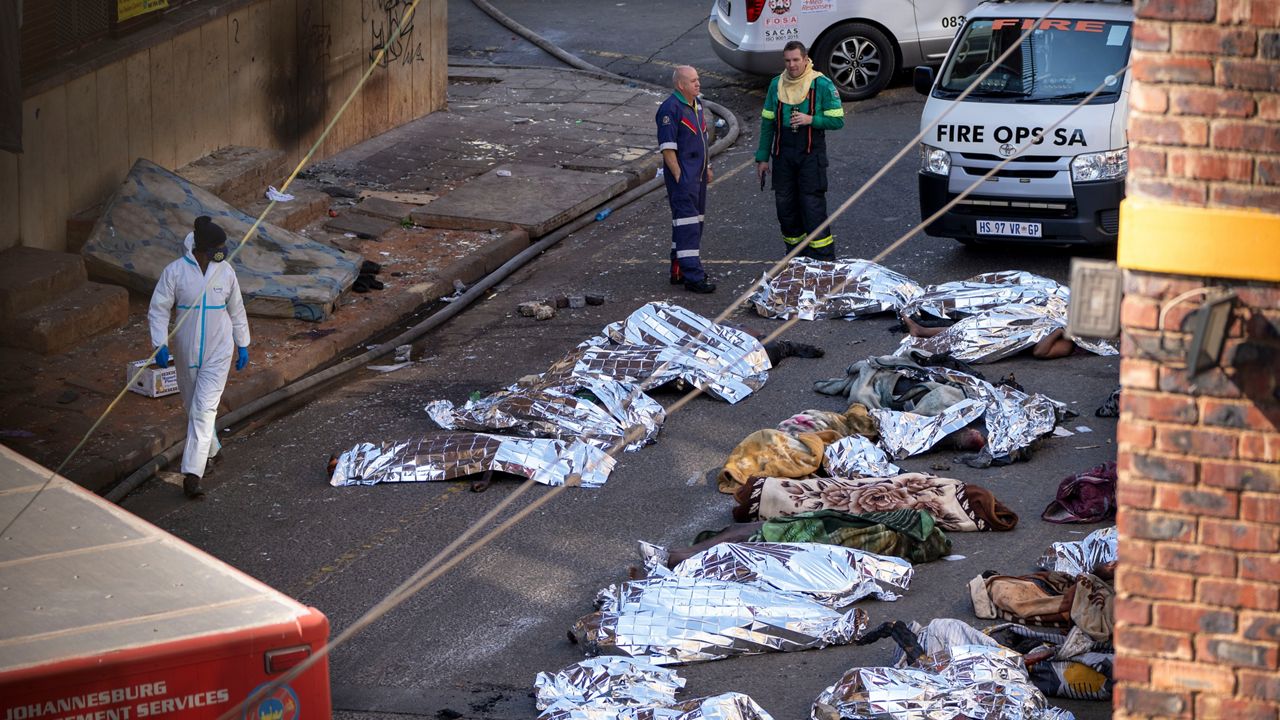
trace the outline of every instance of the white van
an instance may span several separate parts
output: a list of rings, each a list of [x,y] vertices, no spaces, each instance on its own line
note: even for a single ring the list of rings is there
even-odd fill
[[[816,68],[832,79],[844,100],[861,100],[875,95],[889,83],[897,69],[940,63],[965,16],[981,0],[714,0],[707,28],[715,53],[731,67],[754,74],[775,75],[782,72],[782,49],[788,41],[799,40],[809,49]]]
[[[947,108],[952,111],[924,137],[920,152],[919,191],[922,219],[927,219],[1005,158],[1010,157],[1041,129],[1048,133],[926,228],[926,234],[971,243],[984,240],[1017,241],[1062,245],[1114,243],[1127,169],[1127,123],[1130,74],[1120,72],[1129,61],[1134,13],[1131,2],[1066,0],[1043,19],[1052,2],[1008,0],[984,3],[969,14],[935,80],[932,67],[916,68],[915,89],[928,95],[920,127],[930,126]],[[954,99],[1029,29],[1031,35],[960,103]],[[1055,128],[1054,124],[1100,85],[1100,93]]]

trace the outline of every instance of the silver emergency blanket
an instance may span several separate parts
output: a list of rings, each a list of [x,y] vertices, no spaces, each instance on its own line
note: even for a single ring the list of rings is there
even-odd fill
[[[877,423],[880,434],[880,444],[894,459],[902,459],[925,452],[951,433],[963,428],[986,413],[988,407],[982,402],[969,397],[933,416],[883,409],[873,409],[868,412]]]
[[[530,384],[534,386],[562,385],[572,381],[605,378],[636,385],[647,390],[675,380],[682,380],[730,403],[736,403],[762,387],[767,380],[770,363],[762,344],[748,333],[712,321],[682,307],[655,301],[641,307],[624,320],[605,327],[601,336],[586,341]]]
[[[825,464],[830,474],[837,477],[849,478],[870,477],[893,477],[902,473],[901,468],[891,462],[883,449],[862,435],[849,435],[827,445],[824,451]]]
[[[617,720],[772,720],[771,716],[750,697],[742,693],[730,692],[714,696],[683,701],[667,707],[647,708],[620,714]]]
[[[819,261],[806,258],[794,258],[772,279],[765,277],[760,287],[750,298],[758,315],[769,318],[789,319],[793,316],[806,320],[861,317],[901,308],[921,293],[923,289],[908,277],[870,261],[858,259]]]
[[[721,543],[690,557],[668,570],[658,556],[651,556],[645,569],[654,577],[670,576],[731,581],[775,590],[802,594],[831,609],[841,610],[868,596],[887,601],[899,599],[889,586],[904,590],[909,588],[914,566],[904,559],[884,556],[841,546],[813,543]]]
[[[596,701],[614,706],[614,713],[626,706],[669,705],[674,703],[676,694],[686,683],[674,670],[653,665],[642,659],[609,656],[586,659],[554,673],[538,673],[535,678],[536,708],[541,711],[560,705],[579,705]]]
[[[449,480],[490,470],[517,474],[546,485],[600,486],[606,481],[616,461],[599,448],[577,440],[570,441],[536,438],[519,438],[480,433],[446,432],[401,442],[361,443],[340,455],[330,481],[332,486],[367,485],[390,482],[416,482]]]
[[[1045,304],[1011,303],[987,309],[975,314],[964,317],[938,334],[928,337],[905,336],[895,354],[903,355],[913,348],[935,354],[948,354],[957,359],[972,363],[986,363],[995,362],[1030,348],[1056,331],[1067,327],[1067,303],[1054,297]],[[1091,340],[1070,336],[1071,340],[1088,351],[1105,356],[1118,355],[1118,350],[1105,340]]]
[[[718,696],[677,701],[674,696],[686,683],[674,670],[659,667],[642,660],[623,657],[596,657],[577,663],[555,674],[539,673],[535,681],[537,692],[536,707],[541,711],[540,720],[771,720],[770,716],[749,697],[739,693],[726,693]]]
[[[965,280],[925,286],[920,293],[902,307],[900,313],[908,318],[917,316],[956,320],[1009,304],[1023,304],[1044,305],[1055,299],[1065,304],[1069,299],[1069,289],[1053,280],[1029,272],[1008,270],[980,274]]]
[[[577,438],[607,450],[626,437],[625,449],[634,451],[655,440],[666,413],[660,404],[634,387],[609,378],[599,377],[576,381],[573,385],[538,387],[523,387],[517,384],[478,400],[469,401],[460,409],[447,400],[432,401],[424,409],[442,429],[484,431],[566,440]],[[594,399],[582,397],[583,392],[590,394]]]
[[[1043,693],[1031,683],[1020,655],[1006,648],[982,644],[950,646],[946,651],[921,659],[925,666],[920,668],[858,667],[847,671],[840,681],[823,691],[814,703],[811,713],[812,720],[880,720],[884,718],[932,720],[1065,720],[1073,717],[1070,713],[1050,706]]]
[[[646,658],[658,665],[716,660],[736,655],[803,650],[850,643],[866,628],[867,615],[860,607],[839,613],[803,595],[721,580],[669,576],[627,582],[601,590],[596,601],[599,610],[577,620],[570,633],[589,654],[618,654]]]
[[[1063,572],[1072,575],[1077,575],[1086,573],[1095,574],[1099,566],[1118,560],[1117,530],[1115,526],[1094,531],[1080,541],[1054,543],[1044,553],[1038,563],[1041,568]]]
[[[951,383],[963,387],[967,398],[983,401],[985,408],[983,417],[987,432],[987,444],[979,453],[995,459],[1004,459],[1016,450],[1028,446],[1038,438],[1051,432],[1059,420],[1064,419],[1068,412],[1065,405],[1039,393],[1029,394],[1007,386],[997,386],[962,371],[935,366],[921,368],[920,377]]]

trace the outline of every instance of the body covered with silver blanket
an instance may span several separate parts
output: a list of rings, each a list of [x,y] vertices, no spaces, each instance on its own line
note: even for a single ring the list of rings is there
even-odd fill
[[[899,309],[921,292],[921,287],[906,276],[870,261],[857,259],[830,261],[819,261],[806,258],[794,258],[772,280],[766,277],[757,291],[750,299],[760,316],[785,320],[795,316],[803,320],[853,318]]]
[[[672,576],[627,582],[604,589],[597,596],[598,611],[577,620],[570,633],[590,654],[618,654],[646,658],[659,665],[715,660],[736,655],[803,650],[850,643],[866,628],[867,614],[860,607],[842,613],[829,608],[800,593],[773,590],[747,584],[708,579]]]
[[[686,682],[673,670],[656,666],[643,660],[623,657],[597,657],[582,661],[555,673],[539,673],[535,679],[536,707],[541,711],[540,720],[771,720],[770,716],[748,696],[732,692],[715,696],[678,701],[674,697]]]
[[[859,667],[848,670],[837,683],[823,691],[814,703],[811,713],[812,720],[879,720],[883,718],[910,720],[1064,720],[1074,716],[1050,705],[1041,691],[1031,683],[1020,654],[997,645],[977,645],[956,645],[921,660],[924,666],[916,668]]]
[[[1067,303],[1054,299],[1044,304],[1011,303],[984,310],[977,314],[964,317],[938,334],[928,337],[917,337],[910,335],[904,337],[896,353],[901,354],[911,349],[919,349],[934,354],[947,354],[954,358],[972,363],[989,363],[998,361],[1033,347],[1053,333],[1067,327]],[[1118,350],[1105,340],[1090,340],[1070,335],[1071,341],[1095,354],[1105,356],[1119,355]]]
[[[882,600],[896,600],[898,596],[889,587],[907,590],[913,574],[913,566],[904,559],[878,555],[853,548],[815,543],[760,543],[721,543],[688,558],[669,570],[659,562],[649,562],[646,567],[652,576],[661,577],[669,575],[731,581],[786,592],[800,593],[834,610],[843,610],[864,597],[873,596]]]
[[[901,468],[891,462],[884,450],[866,437],[861,435],[849,435],[827,445],[824,449],[824,463],[832,476],[848,478],[871,477],[892,477],[902,473]]]
[[[910,317],[929,317],[954,321],[999,307],[1012,304],[1046,305],[1052,301],[1068,302],[1070,294],[1068,288],[1053,280],[1030,272],[1009,270],[983,273],[964,280],[924,286],[922,292],[903,305],[899,314]]]
[[[572,485],[594,488],[605,483],[616,461],[599,448],[580,441],[508,437],[481,433],[445,432],[400,442],[361,443],[339,456],[330,481],[332,486],[365,485],[392,482],[418,482],[450,480],[490,470],[520,475],[546,485]]]
[[[765,384],[771,364],[762,344],[748,333],[710,320],[682,307],[661,302],[653,302],[640,307],[624,320],[604,327],[602,335],[586,340],[543,374],[529,383],[534,386],[557,385],[603,377],[649,389],[677,380],[683,380],[732,404],[740,401]]]
[[[443,429],[513,433],[523,436],[570,440],[577,438],[606,449],[623,440],[627,450],[636,450],[655,440],[666,413],[660,404],[631,385],[602,376],[558,386],[527,387],[516,384],[478,400],[469,401],[460,409],[447,400],[435,400],[426,406],[427,414]]]
[[[1038,564],[1043,569],[1061,572],[1071,575],[1096,574],[1100,567],[1118,561],[1118,541],[1117,528],[1113,526],[1094,531],[1080,541],[1055,542],[1041,557]]]

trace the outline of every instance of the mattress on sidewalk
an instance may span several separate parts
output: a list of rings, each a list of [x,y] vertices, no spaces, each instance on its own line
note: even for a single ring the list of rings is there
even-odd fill
[[[90,273],[149,295],[165,266],[183,254],[183,242],[197,216],[210,215],[227,233],[229,250],[235,250],[255,219],[147,159],[139,159],[105,208],[82,252]],[[326,245],[266,223],[259,226],[254,237],[233,261],[249,315],[322,321],[332,312],[340,295],[353,285],[362,262],[361,256]]]

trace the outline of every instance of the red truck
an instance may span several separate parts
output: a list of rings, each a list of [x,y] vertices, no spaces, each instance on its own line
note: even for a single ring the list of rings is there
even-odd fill
[[[0,538],[0,720],[130,720],[159,717],[193,720],[228,716],[240,720],[326,720],[332,716],[327,658],[242,708],[243,701],[323,647],[330,631],[325,616],[59,476],[40,491],[52,472],[0,445],[0,527],[10,522],[35,495],[35,499]]]

